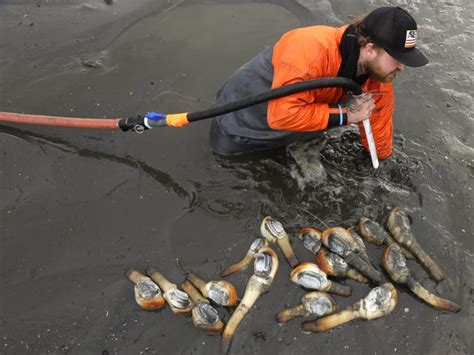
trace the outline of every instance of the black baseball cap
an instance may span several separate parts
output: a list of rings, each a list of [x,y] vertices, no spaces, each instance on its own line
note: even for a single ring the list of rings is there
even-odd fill
[[[365,35],[369,37],[369,41],[381,47],[393,57],[403,64],[412,67],[418,67],[428,64],[428,59],[415,47],[417,38],[417,24],[413,17],[406,11],[399,7],[380,7],[369,13],[362,21],[364,28]]]

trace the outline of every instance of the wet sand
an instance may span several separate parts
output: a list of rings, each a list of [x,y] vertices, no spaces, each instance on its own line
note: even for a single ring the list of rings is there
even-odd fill
[[[268,213],[282,221],[292,237],[300,260],[313,260],[294,237],[301,226],[351,226],[363,215],[382,221],[392,206],[406,207],[413,219],[413,229],[423,247],[444,269],[447,279],[436,286],[415,261],[408,264],[425,286],[462,305],[461,313],[453,315],[433,310],[399,286],[399,304],[391,316],[370,322],[357,321],[325,334],[303,334],[297,320],[280,327],[273,318],[281,308],[298,303],[305,292],[288,281],[289,267],[282,258],[276,280],[269,293],[263,296],[238,329],[232,347],[232,354],[267,353],[292,354],[317,350],[321,354],[340,353],[473,354],[474,248],[472,215],[474,146],[473,141],[472,59],[473,5],[459,1],[427,3],[390,2],[409,8],[419,22],[421,47],[432,61],[426,68],[409,69],[396,80],[395,153],[376,173],[370,169],[370,159],[360,148],[357,132],[351,129],[332,131],[321,141],[239,158],[222,158],[210,153],[207,137],[210,122],[200,122],[181,129],[158,129],[142,134],[0,124],[0,353],[171,353],[200,354],[219,353],[220,337],[208,337],[193,327],[190,317],[177,317],[167,309],[154,312],[141,311],[134,302],[132,286],[123,274],[131,266],[141,269],[154,265],[177,284],[184,279],[175,261],[210,280],[224,267],[240,258],[259,232],[260,219]],[[349,16],[384,4],[380,1],[237,1],[119,1],[109,6],[101,1],[5,1],[0,1],[0,111],[87,117],[121,117],[149,111],[186,112],[210,107],[221,84],[238,67],[290,28],[318,23],[336,25],[350,20]],[[335,298],[341,308],[368,294],[369,288],[347,281],[354,289],[351,299]],[[252,270],[231,278],[241,293]],[[382,250],[368,245],[372,259],[378,264]],[[230,314],[221,309],[226,320]]]

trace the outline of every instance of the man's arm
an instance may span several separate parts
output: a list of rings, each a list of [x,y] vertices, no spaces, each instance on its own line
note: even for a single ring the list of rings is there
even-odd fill
[[[349,113],[344,103],[327,103],[334,102],[334,97],[342,97],[343,89],[331,88],[307,91],[270,101],[268,105],[267,116],[268,125],[274,130],[303,131],[323,131],[330,128],[358,122],[367,118],[374,107],[374,103],[369,94],[355,100],[353,104],[357,109]],[[278,87],[321,77],[332,77],[337,75],[339,64],[338,60],[339,48],[334,46],[325,47],[319,40],[324,40],[324,30],[319,29],[317,36],[309,28],[292,31],[284,35],[274,48],[272,62],[274,69],[272,88]],[[329,36],[335,35],[332,32]]]

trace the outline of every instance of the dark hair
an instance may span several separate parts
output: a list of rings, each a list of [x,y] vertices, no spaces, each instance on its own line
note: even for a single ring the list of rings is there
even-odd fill
[[[363,21],[367,15],[367,13],[364,13],[360,15],[355,17],[350,25],[354,27],[358,42],[360,47],[364,47],[369,43],[373,43],[370,37],[367,33]]]

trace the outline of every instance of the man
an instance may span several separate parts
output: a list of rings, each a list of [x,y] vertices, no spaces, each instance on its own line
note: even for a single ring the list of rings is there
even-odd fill
[[[234,73],[218,93],[217,105],[231,102],[281,86],[322,77],[344,77],[357,81],[363,88],[365,93],[358,97],[350,95],[345,97],[341,88],[326,88],[302,92],[220,116],[214,119],[211,127],[210,142],[213,151],[219,154],[228,155],[266,149],[312,138],[333,127],[349,124],[359,124],[363,146],[368,150],[368,142],[361,122],[369,117],[379,159],[388,158],[392,153],[392,116],[394,108],[393,80],[406,66],[417,67],[428,63],[427,58],[416,48],[417,24],[411,15],[400,7],[382,7],[374,10],[361,20],[339,28],[316,26],[296,29],[284,34],[273,47],[268,47]]]

